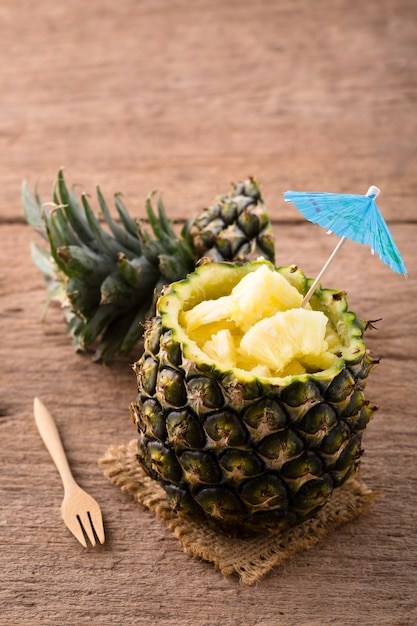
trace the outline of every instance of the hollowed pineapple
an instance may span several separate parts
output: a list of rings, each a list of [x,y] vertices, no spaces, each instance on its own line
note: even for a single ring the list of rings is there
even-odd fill
[[[277,532],[307,519],[326,503],[334,489],[340,486],[356,469],[361,452],[362,433],[374,410],[364,396],[366,378],[376,361],[367,354],[363,340],[366,324],[348,309],[343,292],[318,288],[305,310],[299,306],[311,282],[294,266],[275,269],[271,263],[261,259],[247,264],[211,263],[203,265],[185,279],[171,285],[159,299],[156,315],[146,329],[144,354],[135,365],[139,391],[137,401],[132,404],[132,416],[138,427],[138,459],[148,474],[162,484],[179,515],[196,520],[205,520],[229,532]]]

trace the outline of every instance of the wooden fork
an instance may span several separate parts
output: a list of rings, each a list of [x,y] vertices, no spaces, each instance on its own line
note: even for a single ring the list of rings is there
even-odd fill
[[[73,478],[57,427],[50,413],[39,399],[34,398],[34,414],[37,427],[42,438],[57,468],[64,486],[64,497],[61,507],[62,517],[67,527],[83,546],[87,549],[86,534],[93,546],[96,546],[96,536],[102,545],[105,539],[101,510],[97,501],[80,487]]]

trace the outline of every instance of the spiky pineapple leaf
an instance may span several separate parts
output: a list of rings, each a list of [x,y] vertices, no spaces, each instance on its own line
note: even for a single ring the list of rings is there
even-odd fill
[[[115,258],[118,254],[122,253],[129,258],[133,258],[136,254],[131,250],[125,247],[106,231],[102,227],[99,220],[92,209],[88,201],[86,194],[82,194],[82,202],[87,222],[93,236],[94,236],[96,245],[100,250],[111,258]]]
[[[138,237],[135,238],[132,234],[124,229],[112,219],[110,211],[99,187],[97,187],[97,195],[101,211],[106,222],[117,241],[125,248],[132,250],[137,256],[141,256],[142,252],[141,245]]]
[[[26,181],[23,181],[22,186],[22,202],[24,209],[25,218],[29,225],[33,227],[36,232],[46,241],[48,241],[48,237],[44,222],[42,218],[41,204],[39,196],[36,193],[36,200],[35,202],[30,192]]]
[[[157,223],[160,224],[161,230],[168,236],[176,237],[172,224],[172,222],[168,219],[163,201],[160,194],[157,201],[158,214],[158,218]]]
[[[32,241],[30,245],[31,257],[34,263],[44,276],[46,281],[56,280],[56,274],[57,268],[55,263],[49,251],[48,251],[35,242]]]
[[[63,171],[62,168],[59,172],[56,186],[58,205],[62,206],[68,221],[74,231],[82,242],[89,245],[94,239],[88,224],[82,205],[78,200],[74,192],[69,190],[64,179]]]
[[[117,192],[114,196],[115,205],[118,213],[123,224],[127,232],[128,232],[135,238],[137,238],[137,223],[129,214],[121,199],[122,194]]]

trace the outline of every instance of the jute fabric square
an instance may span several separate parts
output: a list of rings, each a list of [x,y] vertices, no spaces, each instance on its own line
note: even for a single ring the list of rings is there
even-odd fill
[[[376,496],[364,483],[356,478],[351,478],[341,487],[334,491],[330,500],[314,517],[300,525],[276,535],[263,535],[242,539],[215,532],[205,524],[191,522],[180,518],[170,506],[164,489],[142,470],[136,459],[137,444],[135,439],[127,445],[111,446],[99,461],[99,465],[111,482],[155,514],[157,519],[162,521],[173,534],[187,554],[212,563],[225,576],[236,574],[243,584],[251,585],[257,582],[270,571],[298,552],[309,548],[321,541],[336,528],[351,521],[368,511]]]

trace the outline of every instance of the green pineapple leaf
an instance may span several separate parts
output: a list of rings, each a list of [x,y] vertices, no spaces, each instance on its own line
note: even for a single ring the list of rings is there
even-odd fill
[[[48,241],[48,237],[44,221],[42,218],[42,209],[41,211],[42,204],[38,195],[35,195],[36,201],[33,198],[30,192],[26,181],[23,181],[22,186],[22,202],[24,209],[25,218],[28,223],[45,241]]]

